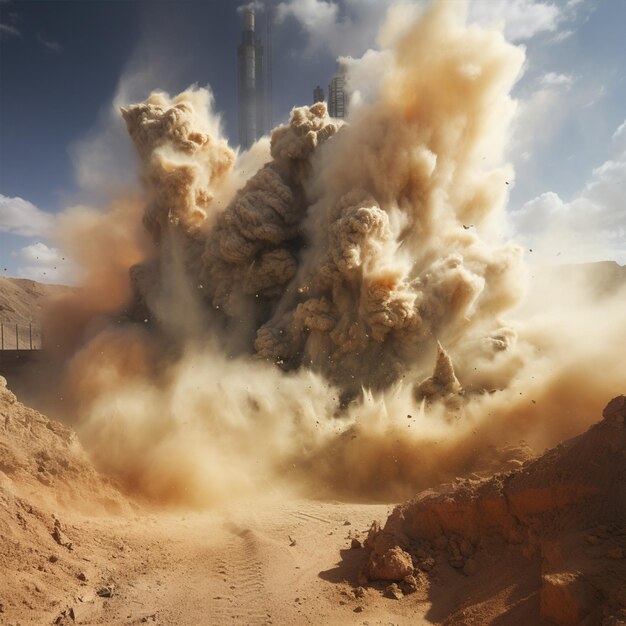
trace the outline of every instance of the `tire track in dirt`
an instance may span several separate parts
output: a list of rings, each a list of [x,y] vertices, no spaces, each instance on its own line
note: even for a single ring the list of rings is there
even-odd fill
[[[223,555],[215,560],[215,573],[229,586],[225,594],[214,597],[213,616],[215,623],[224,624],[232,623],[256,626],[272,624],[272,617],[268,601],[263,564],[259,557],[259,542],[253,531],[230,523],[227,527],[233,536],[220,551]]]

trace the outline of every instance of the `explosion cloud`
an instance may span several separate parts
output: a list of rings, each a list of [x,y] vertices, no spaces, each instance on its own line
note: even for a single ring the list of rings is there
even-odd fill
[[[567,419],[560,404],[585,367],[563,356],[569,329],[547,315],[536,325],[516,322],[513,310],[523,297],[526,274],[519,246],[499,241],[510,168],[502,162],[502,151],[515,105],[509,94],[524,62],[523,50],[507,43],[501,34],[466,25],[456,3],[435,2],[391,45],[373,102],[360,104],[345,125],[329,118],[324,103],[294,109],[288,123],[274,130],[269,141],[238,157],[223,138],[206,90],[189,90],[175,97],[155,92],[146,102],[125,107],[122,113],[141,163],[143,191],[86,229],[80,213],[66,216],[64,237],[86,267],[86,288],[63,305],[52,330],[68,352],[64,393],[97,460],[132,488],[152,498],[203,505],[236,492],[282,482],[363,496],[387,497],[466,471],[487,458],[502,435],[534,438],[536,446],[577,430],[587,413],[593,417],[619,380],[617,374],[586,382],[585,397],[567,405]],[[614,301],[604,303],[607,323],[602,331],[593,326],[577,347],[585,365],[604,335],[622,327]],[[111,244],[112,271],[104,278],[76,241],[102,238]],[[551,425],[538,425],[538,413],[528,405],[526,393],[534,393]],[[122,233],[113,230],[121,207],[127,205]],[[593,314],[581,312],[575,321],[589,325]],[[118,238],[126,254],[114,251]],[[352,65],[369,63],[369,55]]]

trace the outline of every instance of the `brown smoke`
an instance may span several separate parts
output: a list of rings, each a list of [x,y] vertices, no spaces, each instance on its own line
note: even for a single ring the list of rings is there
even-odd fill
[[[623,381],[612,366],[625,347],[617,295],[599,302],[606,323],[600,326],[585,297],[576,295],[577,309],[514,313],[526,290],[521,248],[498,240],[510,168],[502,163],[502,149],[515,104],[508,95],[524,61],[523,51],[507,43],[500,34],[465,25],[457,3],[435,2],[416,21],[385,54],[388,60],[374,102],[360,105],[344,126],[328,117],[324,103],[294,109],[289,122],[273,131],[268,149],[264,141],[238,156],[225,143],[205,90],[188,91],[173,98],[161,93],[121,110],[141,163],[143,193],[101,216],[66,216],[67,243],[85,270],[85,288],[65,306],[53,333],[73,354],[66,368],[64,394],[97,461],[133,489],[152,498],[203,505],[248,489],[301,480],[321,491],[388,498],[473,469],[497,454],[497,445],[525,437],[537,447],[578,431]]]

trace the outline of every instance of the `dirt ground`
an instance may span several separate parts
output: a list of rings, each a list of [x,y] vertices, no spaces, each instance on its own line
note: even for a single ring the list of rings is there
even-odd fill
[[[383,597],[380,589],[367,590],[362,598],[355,597],[359,571],[367,558],[363,549],[350,549],[352,538],[364,539],[373,519],[381,521],[391,512],[391,506],[307,501],[280,493],[244,500],[207,512],[151,511],[125,498],[105,479],[98,475],[70,429],[21,404],[0,380],[0,623],[10,625],[75,624],[294,624],[413,623],[429,610],[429,604],[416,597],[402,603]]]
[[[451,626],[573,624],[621,626],[626,602],[620,581],[626,582],[626,527],[623,523],[623,406],[611,424],[607,419],[579,437],[516,470],[476,481],[464,480],[429,491],[400,506],[308,500],[277,492],[251,497],[203,512],[150,510],[125,497],[93,469],[72,430],[21,404],[7,388],[0,386],[0,623],[14,626],[30,624],[351,624],[443,624]],[[409,592],[397,573],[385,574],[380,560],[390,548],[406,553],[416,586]],[[581,462],[579,470],[566,470],[578,458]]]

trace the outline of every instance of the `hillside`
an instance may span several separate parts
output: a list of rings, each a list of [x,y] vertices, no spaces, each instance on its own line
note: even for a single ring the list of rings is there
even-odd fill
[[[4,326],[4,349],[12,349],[16,348],[15,331],[15,325],[18,325],[19,347],[27,348],[30,344],[29,326],[32,322],[33,334],[33,347],[38,348],[41,344],[41,329],[46,305],[71,291],[73,287],[46,284],[27,279],[23,279],[0,277],[0,321]]]

